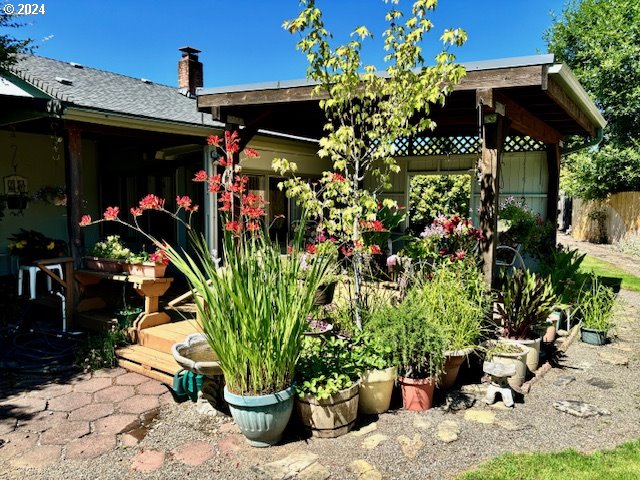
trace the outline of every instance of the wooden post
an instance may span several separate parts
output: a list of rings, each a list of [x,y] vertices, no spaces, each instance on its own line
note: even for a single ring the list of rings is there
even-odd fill
[[[81,218],[82,212],[83,191],[82,184],[82,157],[81,130],[75,127],[66,128],[67,138],[66,144],[67,200],[67,218],[70,252],[76,269],[80,268],[83,245],[83,235],[79,222]]]
[[[498,213],[500,166],[503,144],[507,129],[503,115],[495,113],[489,113],[487,106],[481,105],[482,113],[482,138],[480,208],[480,227],[484,234],[484,238],[480,243],[480,251],[483,261],[483,269],[486,285],[492,287],[496,276],[496,250],[498,243]]]
[[[546,212],[546,220],[551,222],[555,227],[553,230],[553,242],[555,246],[557,238],[558,208],[560,169],[560,148],[558,143],[547,145],[546,151],[548,172],[547,207]]]

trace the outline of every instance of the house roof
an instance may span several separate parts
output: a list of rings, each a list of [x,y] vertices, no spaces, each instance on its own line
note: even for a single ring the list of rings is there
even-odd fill
[[[158,84],[147,80],[135,78],[71,63],[33,55],[24,55],[19,59],[18,63],[10,68],[13,74],[61,102],[86,109],[144,118],[202,126],[219,127],[224,125],[213,120],[210,114],[198,112],[195,99],[183,94],[175,87]]]

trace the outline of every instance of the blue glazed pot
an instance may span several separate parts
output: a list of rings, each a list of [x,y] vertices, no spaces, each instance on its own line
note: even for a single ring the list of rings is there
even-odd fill
[[[582,341],[588,344],[595,345],[605,345],[607,338],[607,330],[598,330],[581,327],[581,337]]]
[[[233,419],[247,439],[249,444],[256,447],[266,447],[277,444],[281,438],[283,432],[289,421],[293,408],[295,391],[293,386],[274,394],[255,396],[249,396],[237,395],[230,392],[224,387],[224,398],[229,405]]]

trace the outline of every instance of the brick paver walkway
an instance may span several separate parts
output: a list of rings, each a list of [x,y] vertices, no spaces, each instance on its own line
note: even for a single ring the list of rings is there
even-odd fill
[[[147,377],[118,368],[97,371],[92,374],[79,374],[64,382],[53,382],[13,395],[0,401],[0,462],[5,462],[14,468],[42,468],[63,460],[84,460],[96,458],[122,445],[130,446],[136,443],[135,439],[126,433],[142,427],[158,415],[161,404],[174,401],[166,386]]]

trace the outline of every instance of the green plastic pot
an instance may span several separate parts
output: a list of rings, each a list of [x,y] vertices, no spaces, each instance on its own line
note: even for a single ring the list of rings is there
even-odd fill
[[[581,327],[581,339],[584,343],[601,346],[606,344],[607,338],[607,330],[602,330],[590,329],[585,327]]]
[[[266,447],[274,445],[280,441],[283,432],[288,423],[292,413],[294,402],[294,386],[273,394],[251,396],[239,395],[229,392],[225,385],[224,392],[224,399],[228,403],[232,417],[251,446],[258,447]]]
[[[131,327],[138,316],[144,310],[141,308],[132,308],[124,310],[118,310],[115,314],[118,324],[120,328],[127,328]]]

